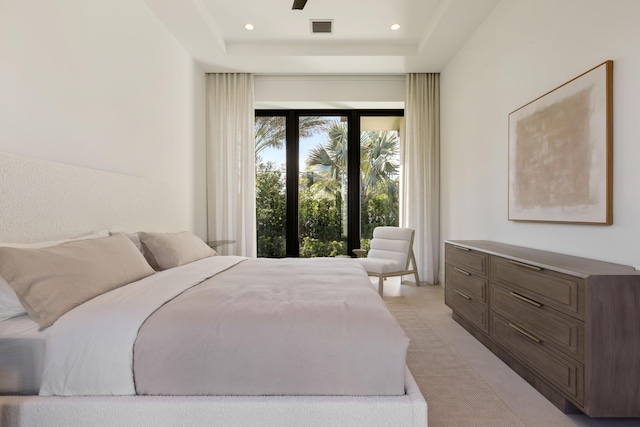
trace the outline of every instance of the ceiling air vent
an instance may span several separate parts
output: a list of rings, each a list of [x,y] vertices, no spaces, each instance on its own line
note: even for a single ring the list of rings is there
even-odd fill
[[[333,20],[311,20],[311,34],[333,34]]]

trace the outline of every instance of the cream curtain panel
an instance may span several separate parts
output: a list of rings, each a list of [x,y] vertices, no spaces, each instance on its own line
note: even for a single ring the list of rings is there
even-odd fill
[[[207,202],[208,240],[236,240],[235,244],[222,246],[215,249],[221,254],[226,255],[230,254],[255,257],[257,245],[255,203],[254,81],[253,75],[244,73],[216,73],[207,75],[207,132],[206,136],[207,156]]]
[[[416,73],[406,75],[405,130],[405,134],[401,141],[401,153],[400,226],[415,228],[414,250],[421,282],[437,285],[439,276],[440,220],[439,215],[440,207],[439,184],[440,132],[439,121],[439,74]]]

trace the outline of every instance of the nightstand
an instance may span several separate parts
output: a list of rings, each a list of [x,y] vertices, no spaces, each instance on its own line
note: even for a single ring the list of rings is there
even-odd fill
[[[229,244],[233,244],[236,243],[236,240],[216,240],[212,241],[207,241],[206,244],[212,248],[215,249],[215,248]]]

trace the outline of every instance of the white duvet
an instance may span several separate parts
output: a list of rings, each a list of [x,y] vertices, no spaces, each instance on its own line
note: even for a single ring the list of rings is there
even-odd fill
[[[81,396],[86,395],[136,395],[133,374],[133,349],[139,328],[150,315],[165,303],[181,293],[203,281],[244,261],[245,257],[225,256],[206,258],[186,265],[161,272],[99,296],[66,313],[53,325],[47,329],[45,362],[39,395]]]
[[[242,257],[225,256],[207,258],[150,276],[97,297],[68,312],[47,330],[45,361],[39,395],[77,396],[142,395],[402,395],[405,391],[405,368],[408,339],[375,290],[361,265],[357,261],[331,258],[299,259],[250,259]]]

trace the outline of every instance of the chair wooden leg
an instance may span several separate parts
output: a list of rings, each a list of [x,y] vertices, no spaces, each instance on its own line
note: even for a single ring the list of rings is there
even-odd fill
[[[413,254],[413,250],[411,253],[411,260],[413,264],[413,268],[415,269],[414,277],[415,277],[416,286],[420,286],[419,276],[418,271],[418,269],[414,253]]]
[[[378,286],[378,291],[381,297],[383,295],[383,291],[384,277],[382,276],[379,277]]]

